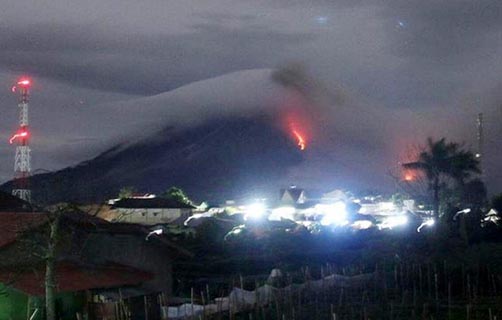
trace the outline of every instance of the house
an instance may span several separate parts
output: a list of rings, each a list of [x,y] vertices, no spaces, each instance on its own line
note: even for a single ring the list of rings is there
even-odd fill
[[[304,203],[307,199],[304,189],[297,188],[296,186],[290,186],[289,188],[280,190],[280,202],[283,204],[290,204],[288,205],[300,204]]]
[[[59,216],[60,228],[56,250],[55,272],[57,285],[56,290],[62,318],[75,318],[75,313],[87,314],[90,319],[116,319],[116,308],[120,304],[122,310],[132,314],[134,319],[152,319],[160,319],[159,295],[170,296],[172,289],[172,260],[178,257],[190,255],[186,251],[158,235],[149,233],[148,229],[140,225],[112,223],[75,210],[67,210]],[[54,214],[39,211],[15,212],[16,206],[5,212],[5,206],[0,215],[0,281],[3,285],[0,289],[9,294],[0,296],[0,319],[26,319],[26,314],[41,310],[39,301],[45,294],[44,280],[46,267],[44,257],[50,240],[48,236],[54,220]]]
[[[323,202],[334,203],[334,202],[341,201],[346,203],[349,201],[349,197],[345,191],[338,189],[323,194],[321,199]]]
[[[144,225],[175,224],[182,225],[185,220],[190,216],[196,208],[195,206],[171,199],[156,197],[152,198],[125,198],[114,202],[111,207],[111,210],[115,212],[113,222],[118,222],[135,223]]]

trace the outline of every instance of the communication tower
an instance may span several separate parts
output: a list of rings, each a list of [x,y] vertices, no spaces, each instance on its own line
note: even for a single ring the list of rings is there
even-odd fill
[[[477,141],[478,143],[476,157],[480,163],[480,168],[482,172],[482,163],[484,152],[484,142],[483,121],[483,113],[479,113],[477,119]]]
[[[14,168],[15,173],[12,194],[26,201],[31,202],[31,191],[29,185],[29,178],[31,170],[30,159],[29,136],[30,136],[28,128],[29,124],[28,115],[29,91],[31,84],[31,80],[27,78],[20,78],[16,86],[12,87],[12,91],[19,93],[19,100],[18,104],[19,110],[19,127],[15,134],[9,140],[10,144],[16,143],[15,161]]]

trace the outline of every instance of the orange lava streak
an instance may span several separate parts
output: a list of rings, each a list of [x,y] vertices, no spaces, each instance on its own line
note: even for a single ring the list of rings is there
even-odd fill
[[[300,149],[301,150],[305,150],[306,146],[306,142],[305,141],[301,134],[299,133],[295,130],[293,130],[293,133],[297,139],[297,144]]]

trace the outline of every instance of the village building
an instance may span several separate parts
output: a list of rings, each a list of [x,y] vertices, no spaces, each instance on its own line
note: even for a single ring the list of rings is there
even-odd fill
[[[111,204],[111,211],[114,213],[111,222],[120,222],[133,223],[145,225],[150,225],[171,224],[182,225],[185,220],[192,215],[196,207],[192,205],[171,199],[159,197],[144,197],[140,198],[126,198],[115,201]]]
[[[324,203],[333,203],[339,201],[345,202],[346,203],[350,201],[349,197],[345,191],[339,189],[335,189],[322,195],[321,200]]]
[[[111,223],[76,210],[66,210],[59,215],[60,225],[56,250],[55,269],[58,312],[63,319],[73,319],[77,313],[90,319],[121,319],[121,313],[132,314],[134,319],[160,319],[162,302],[172,294],[172,269],[173,259],[190,256],[190,253],[157,234],[153,234],[145,227],[133,224]],[[44,256],[50,241],[49,232],[55,214],[34,210],[28,203],[21,202],[8,195],[0,193],[3,198],[0,214],[0,293],[7,293],[0,296],[0,319],[26,319],[26,315],[44,311],[39,298],[45,296],[45,285],[44,281],[46,268]]]
[[[303,204],[307,199],[307,197],[304,189],[298,188],[295,186],[288,187],[290,188],[280,190],[280,200],[281,204],[290,204],[288,205]]]

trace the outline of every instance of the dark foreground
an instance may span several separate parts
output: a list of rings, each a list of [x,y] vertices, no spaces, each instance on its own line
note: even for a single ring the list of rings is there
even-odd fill
[[[289,234],[277,232],[259,238],[248,236],[228,242],[218,241],[218,232],[223,233],[214,226],[206,226],[208,232],[203,237],[211,235],[215,239],[195,240],[192,249],[199,252],[196,261],[181,263],[177,270],[184,270],[177,274],[177,295],[186,297],[189,303],[204,305],[212,302],[217,297],[227,296],[233,288],[251,291],[266,284],[271,284],[275,288],[269,303],[248,305],[235,312],[227,311],[210,316],[200,315],[202,319],[470,319],[502,319],[502,243],[500,239],[500,230],[486,230],[481,234],[461,234],[456,228],[444,227],[438,231],[418,234],[404,230],[383,233],[372,231],[353,233]],[[319,280],[332,274],[352,276],[367,275],[369,280],[333,284]],[[282,277],[271,280],[267,278],[274,267],[282,270]],[[211,242],[211,246],[200,245]]]

